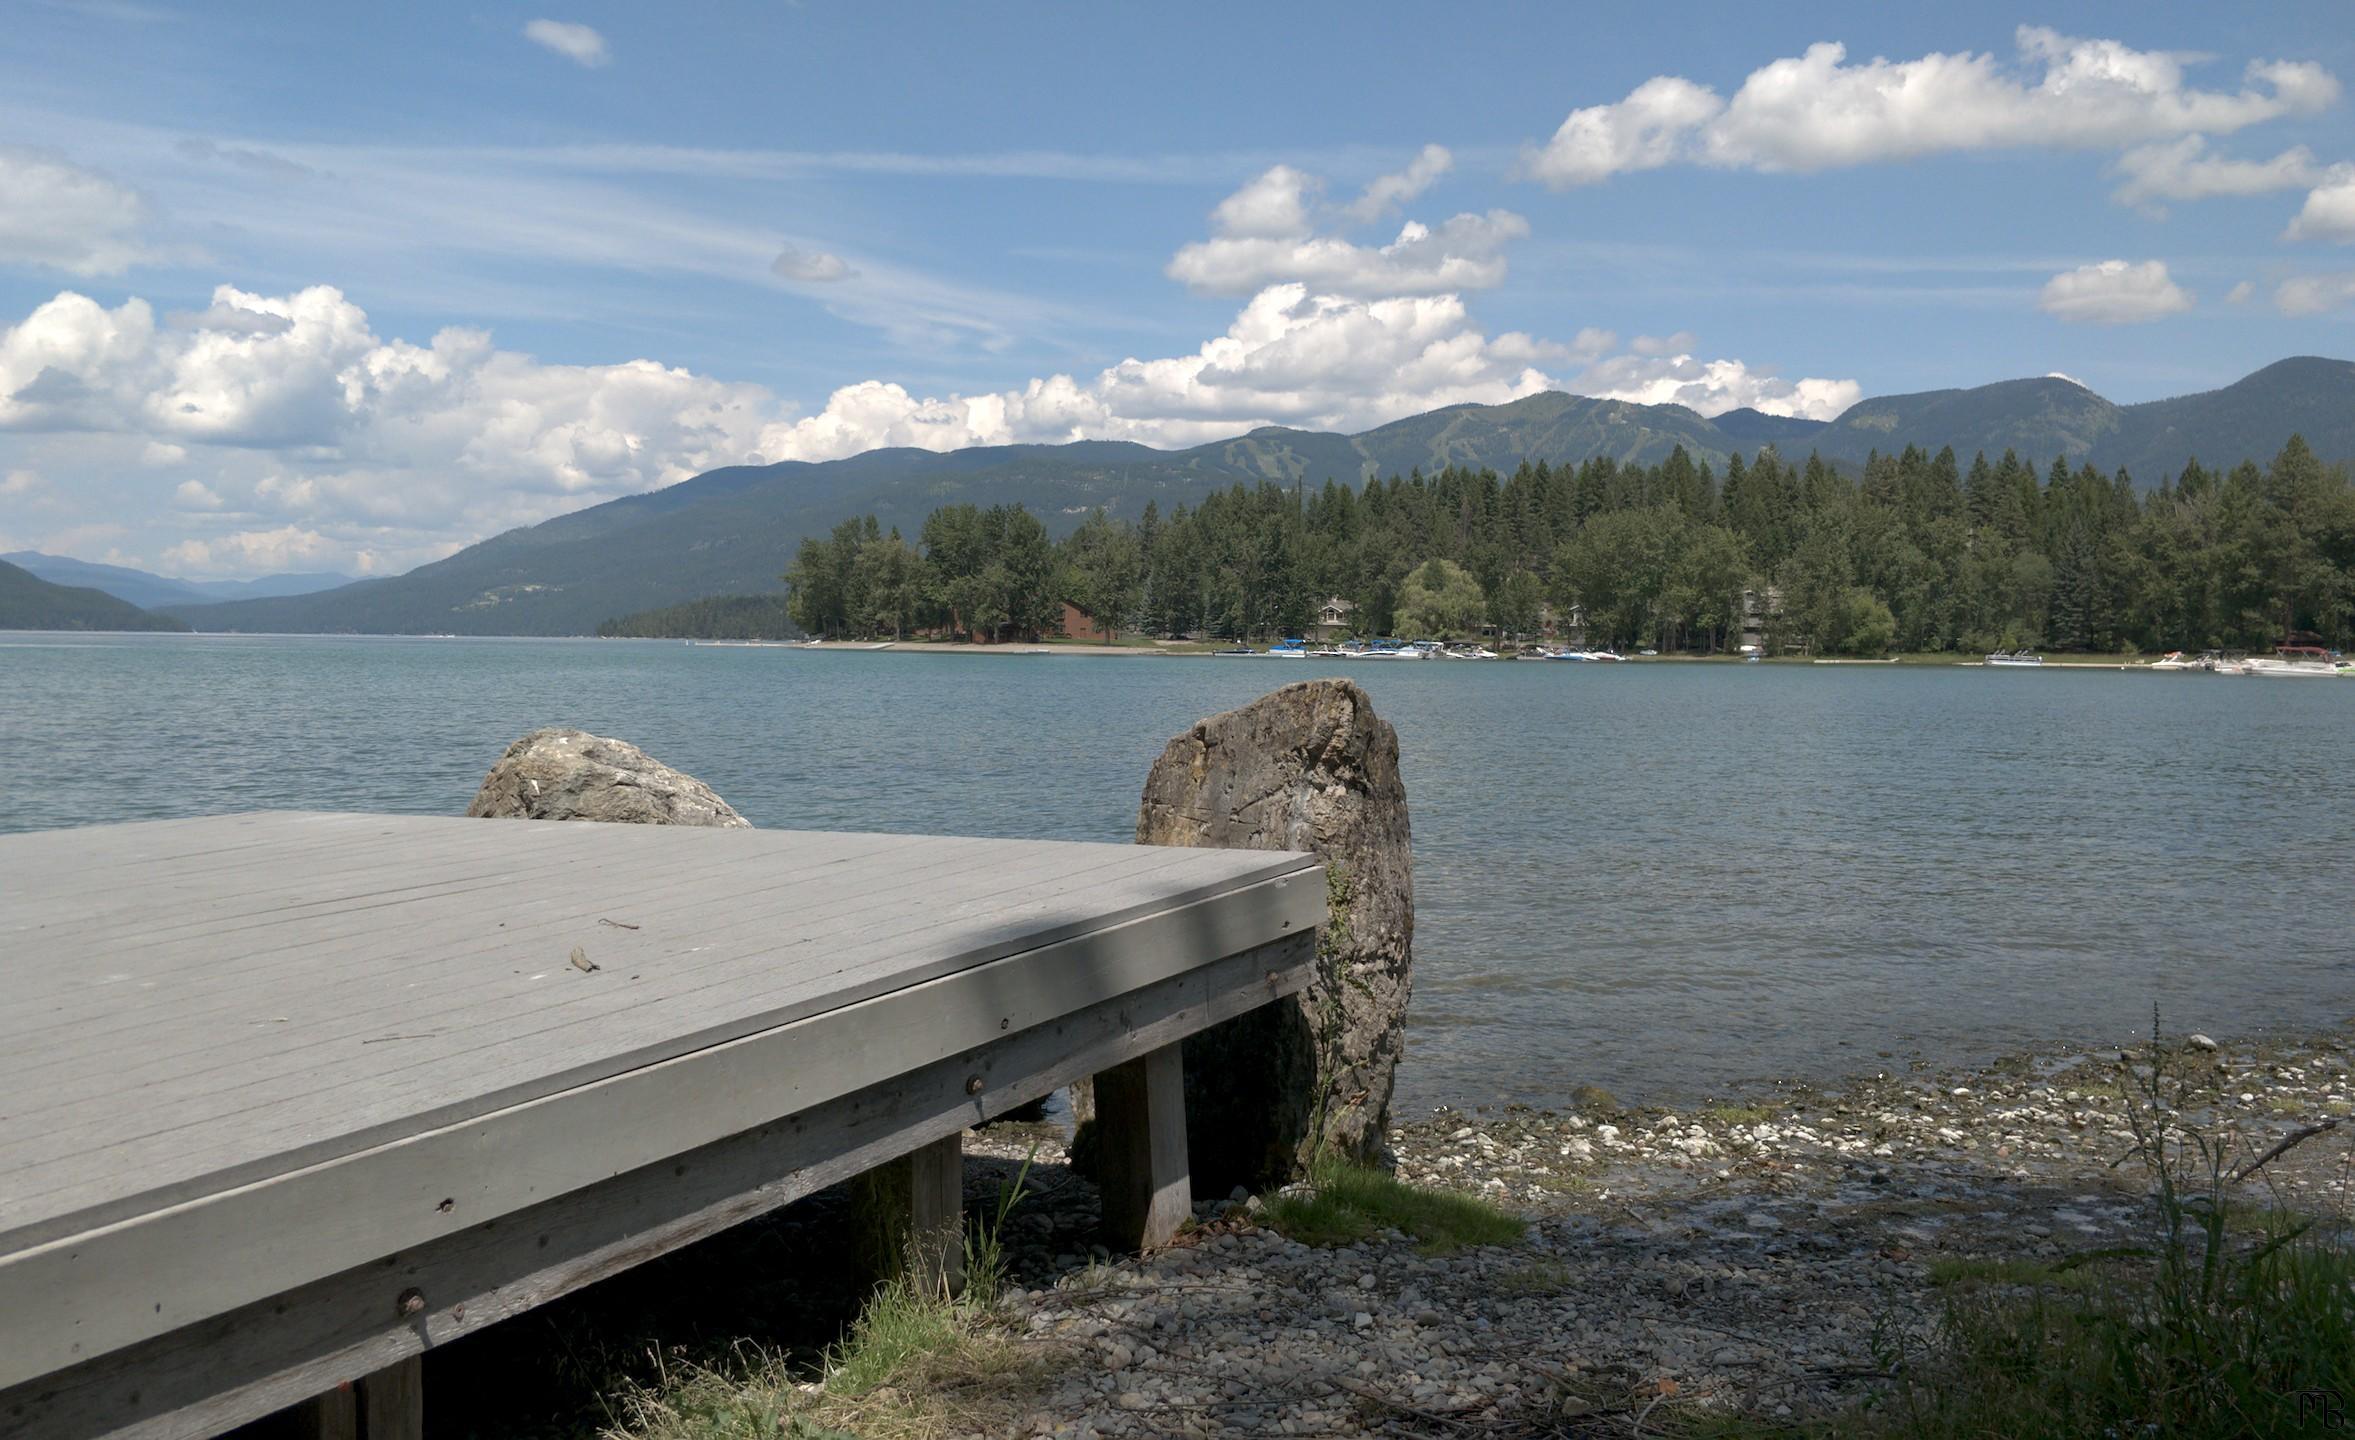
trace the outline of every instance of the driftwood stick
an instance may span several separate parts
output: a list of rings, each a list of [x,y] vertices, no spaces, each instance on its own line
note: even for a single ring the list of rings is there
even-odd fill
[[[2274,1160],[2311,1138],[2338,1128],[2349,1117],[2337,1117],[2304,1127],[2292,1133],[2233,1176],[2233,1183],[2240,1183]]]

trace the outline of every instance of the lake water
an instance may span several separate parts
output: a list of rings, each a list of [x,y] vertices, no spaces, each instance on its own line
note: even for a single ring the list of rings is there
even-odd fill
[[[2355,817],[2345,790],[2355,682],[2291,684],[2182,675],[1929,668],[1307,662],[837,653],[616,641],[18,635],[0,643],[0,829],[17,830],[272,807],[458,814],[503,746],[532,727],[559,722],[629,739],[707,781],[760,826],[1128,840],[1142,777],[1166,740],[1196,719],[1308,674],[1350,673],[1398,729],[1416,842],[1416,983],[1402,1105],[1555,1102],[1587,1082],[1640,1102],[1738,1094],[1777,1077],[1828,1079],[1917,1057],[1959,1062],[2036,1044],[2132,1040],[2160,1004],[2170,1027],[2231,1032],[2337,1024],[2355,1013]]]

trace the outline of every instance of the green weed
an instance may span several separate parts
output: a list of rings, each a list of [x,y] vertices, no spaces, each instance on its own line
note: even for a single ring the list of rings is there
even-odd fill
[[[2153,1226],[2146,1244],[2082,1255],[2047,1266],[2021,1262],[1957,1262],[1948,1269],[1948,1304],[1928,1344],[1891,1337],[1875,1347],[1891,1382],[1870,1407],[1835,1427],[1846,1433],[1939,1440],[2002,1435],[2265,1437],[2316,1434],[2335,1398],[2355,1396],[2355,1259],[2341,1231],[2244,1201],[2237,1187],[2265,1162],[2241,1162],[2233,1138],[2190,1131],[2176,1122],[2187,1086],[2170,1080],[2155,1024],[2146,1070],[2129,1069],[2122,1081],[2139,1156],[2152,1177]]]
[[[1269,1200],[1265,1214],[1268,1225],[1296,1241],[1317,1246],[1345,1245],[1394,1229],[1415,1239],[1426,1254],[1448,1253],[1468,1246],[1509,1244],[1524,1235],[1526,1222],[1473,1197],[1407,1185],[1387,1173],[1327,1158],[1312,1167],[1309,1190]]]

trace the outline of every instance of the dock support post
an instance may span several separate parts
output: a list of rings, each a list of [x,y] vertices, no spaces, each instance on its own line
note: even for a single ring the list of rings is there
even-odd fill
[[[422,1355],[414,1355],[362,1378],[358,1388],[364,1440],[423,1440]]]
[[[1191,1214],[1191,1186],[1185,1127],[1182,1044],[1174,1043],[1096,1075],[1094,1090],[1100,1153],[1097,1163],[1105,1227],[1109,1236],[1124,1248],[1151,1249],[1168,1243]]]
[[[904,1276],[929,1293],[953,1296],[961,1292],[965,1281],[962,1217],[963,1160],[961,1131],[866,1172],[855,1183],[863,1257],[870,1275],[879,1281]]]
[[[297,1410],[301,1418],[300,1432],[306,1440],[359,1440],[359,1412],[356,1385],[344,1384],[315,1396]]]
[[[314,1397],[302,1409],[302,1430],[308,1440],[423,1440],[422,1356],[411,1356],[388,1367]]]

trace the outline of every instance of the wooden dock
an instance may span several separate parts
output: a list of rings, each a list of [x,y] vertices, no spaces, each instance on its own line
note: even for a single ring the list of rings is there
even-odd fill
[[[886,1162],[911,1164],[918,1224],[954,1216],[955,1140],[964,1128],[1100,1071],[1107,1216],[1141,1244],[1165,1238],[1187,1202],[1177,1040],[1307,983],[1327,897],[1310,855],[893,835],[727,830],[326,814],[258,814],[0,836],[0,1435],[206,1436],[313,1397],[320,1428],[389,1440],[418,1426],[420,1352]]]

